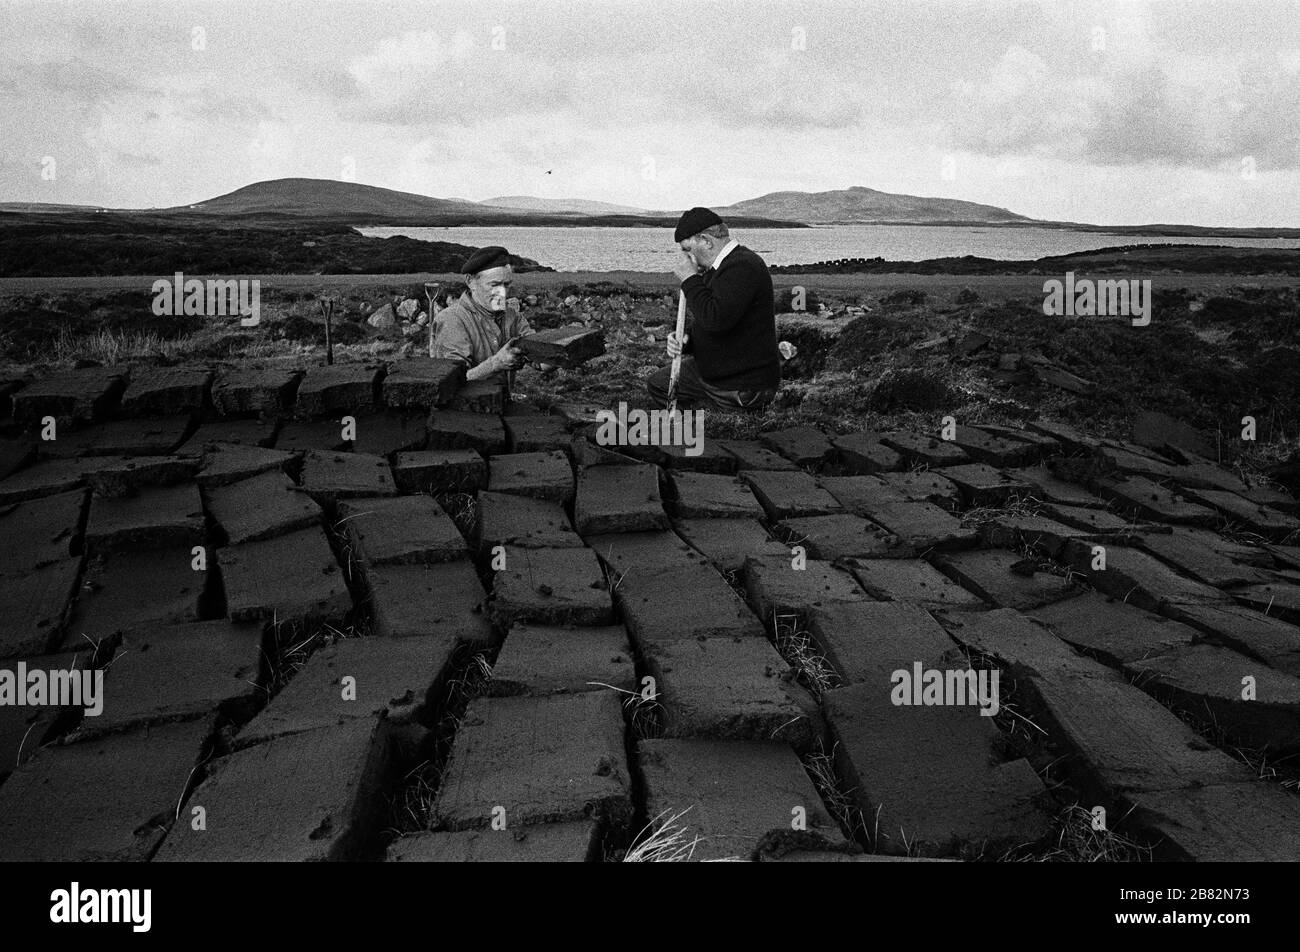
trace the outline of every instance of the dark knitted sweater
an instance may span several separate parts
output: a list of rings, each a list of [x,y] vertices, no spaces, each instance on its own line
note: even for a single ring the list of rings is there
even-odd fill
[[[765,262],[749,248],[737,246],[728,253],[717,270],[711,269],[687,279],[680,286],[687,300],[689,314],[688,329],[689,339],[684,351],[693,356],[701,376],[710,384],[723,389],[738,390],[777,389],[781,379],[775,320],[773,284]]]

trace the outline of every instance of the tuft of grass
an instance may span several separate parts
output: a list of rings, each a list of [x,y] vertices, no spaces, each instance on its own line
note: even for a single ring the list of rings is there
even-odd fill
[[[843,790],[834,768],[834,756],[837,745],[827,753],[819,742],[817,749],[803,758],[803,765],[823,803],[846,837],[861,844],[869,842],[870,838],[862,811],[852,797],[852,790]]]
[[[791,664],[799,681],[820,699],[824,692],[839,686],[840,678],[814,643],[809,633],[798,626],[798,616],[793,614],[780,614],[773,610],[774,643],[779,653]]]
[[[623,857],[622,862],[684,862],[690,860],[701,838],[697,835],[692,837],[689,829],[678,822],[692,807],[673,813],[666,809],[652,819],[639,833]]]
[[[1001,856],[1003,862],[1152,862],[1152,849],[1111,829],[1112,823],[1122,822],[1123,816],[1117,821],[1109,817],[1104,829],[1094,829],[1092,813],[1082,805],[1074,804],[1064,809],[1056,818],[1057,831],[1052,844],[1046,847],[1016,847]]]

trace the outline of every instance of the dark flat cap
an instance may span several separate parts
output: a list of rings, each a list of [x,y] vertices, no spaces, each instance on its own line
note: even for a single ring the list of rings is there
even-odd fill
[[[474,275],[491,268],[503,266],[510,263],[510,253],[502,246],[487,246],[474,251],[466,260],[460,269],[460,273],[468,275]]]
[[[679,220],[674,235],[674,240],[678,242],[698,234],[713,225],[722,224],[722,219],[710,209],[702,207],[694,207],[683,214]]]

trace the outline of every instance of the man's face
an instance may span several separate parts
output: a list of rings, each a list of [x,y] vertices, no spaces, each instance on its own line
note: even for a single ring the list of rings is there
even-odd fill
[[[514,272],[509,264],[486,270],[470,278],[467,283],[472,297],[480,306],[496,312],[501,312],[506,309]]]
[[[696,265],[697,269],[704,269],[708,263],[705,259],[709,250],[706,244],[708,237],[697,235],[680,241],[681,250],[686,253]]]

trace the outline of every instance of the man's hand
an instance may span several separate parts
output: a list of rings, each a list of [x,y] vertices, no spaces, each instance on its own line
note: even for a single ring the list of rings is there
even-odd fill
[[[690,255],[683,251],[673,272],[680,282],[698,274],[700,270],[696,262]]]
[[[495,355],[490,359],[493,363],[496,370],[512,370],[520,366],[523,361],[523,351],[514,345],[515,337],[505,343]]]
[[[667,353],[670,358],[675,359],[682,354],[682,349],[689,340],[689,334],[684,333],[682,338],[678,341],[676,331],[668,333],[667,340]]]

